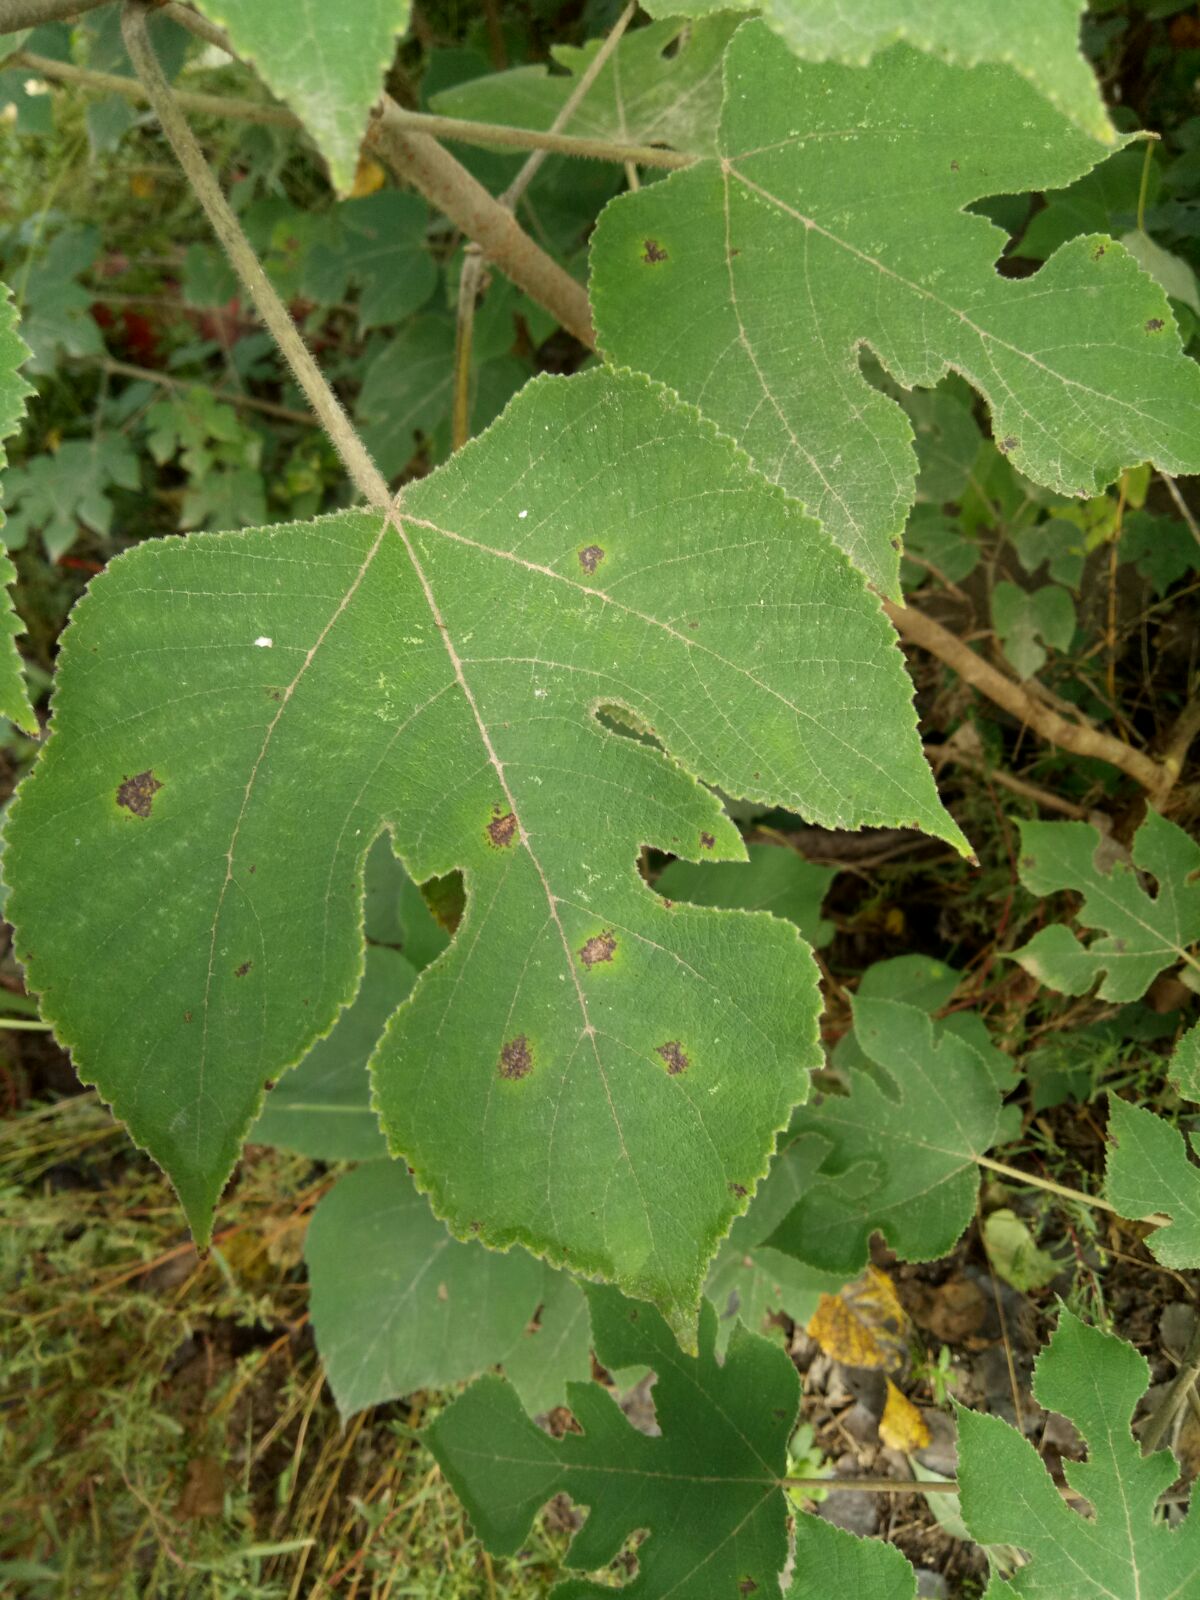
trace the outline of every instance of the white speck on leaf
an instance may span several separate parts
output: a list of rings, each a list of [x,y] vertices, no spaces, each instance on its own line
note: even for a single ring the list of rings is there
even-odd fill
[[[271,648],[274,640],[267,636],[260,636],[254,641],[255,647],[266,648]]]

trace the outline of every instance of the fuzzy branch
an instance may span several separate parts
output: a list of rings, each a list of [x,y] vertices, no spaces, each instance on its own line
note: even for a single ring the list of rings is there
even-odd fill
[[[0,29],[6,32],[38,26],[57,21],[70,20],[109,2],[109,0],[5,0],[0,20]]]

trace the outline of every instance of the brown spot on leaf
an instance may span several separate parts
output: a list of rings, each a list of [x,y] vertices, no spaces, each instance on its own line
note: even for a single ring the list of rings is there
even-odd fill
[[[184,1024],[190,1024],[193,1018],[193,1012],[190,1010],[186,1010],[183,1015]]]
[[[276,1088],[278,1080],[273,1078],[265,1079],[264,1088],[268,1093]]]
[[[668,254],[655,239],[647,238],[644,242],[644,252],[642,258],[643,262],[651,265],[660,263],[668,259]]]
[[[594,574],[599,564],[604,558],[606,553],[602,547],[592,544],[578,552],[578,560],[584,571],[589,574]]]
[[[729,258],[732,259],[740,255],[740,248],[735,247],[730,249],[729,254]]]
[[[275,702],[280,702],[282,699],[282,693],[281,689],[269,687],[266,691],[267,697],[271,699]]]
[[[777,1419],[781,1420],[785,1418],[787,1414],[786,1410],[783,1408],[773,1408],[773,1416]]]
[[[758,1586],[755,1580],[748,1576],[741,1578],[738,1584],[738,1590],[739,1594],[746,1596],[750,1595],[757,1591]]]
[[[252,875],[256,873],[256,865],[252,864],[248,868],[249,873]]]
[[[631,1322],[636,1322],[639,1320],[640,1314],[636,1307],[629,1309],[628,1318]]]
[[[448,1301],[449,1297],[449,1292],[445,1282],[440,1282],[437,1287],[437,1297],[439,1301],[444,1303]]]
[[[116,803],[138,817],[144,819],[151,815],[154,796],[164,786],[154,775],[152,771],[147,770],[133,777],[125,777],[119,786],[116,795]]]
[[[699,625],[698,620],[689,620],[688,625],[689,629],[697,629]]]
[[[1097,260],[1103,257],[1106,252],[1106,246],[1101,242],[1092,253],[1092,259]]]
[[[492,845],[498,848],[506,848],[512,844],[517,834],[517,819],[512,811],[501,814],[498,805],[492,820],[487,826],[487,832]]]
[[[1001,452],[1005,454],[1016,448],[1019,442],[1015,436],[1007,436],[999,441],[998,447]]]
[[[502,1078],[513,1080],[523,1079],[531,1072],[533,1064],[532,1054],[527,1037],[522,1034],[503,1045],[500,1054],[499,1073]]]
[[[702,832],[700,835],[700,843],[703,848],[707,849],[711,849],[715,847],[715,838],[710,832]]]
[[[748,1192],[746,1188],[739,1183],[733,1182],[729,1186],[731,1192],[738,1198],[744,1198]]]
[[[690,1064],[689,1059],[678,1040],[673,1040],[655,1048],[656,1052],[665,1063],[669,1075],[679,1075],[686,1071]]]
[[[589,938],[579,952],[580,958],[584,965],[589,968],[600,962],[611,962],[617,946],[617,942],[612,932],[608,930]]]
[[[1144,325],[1147,332],[1154,332],[1161,331],[1164,326],[1164,320],[1160,318],[1149,318]]]
[[[950,170],[956,173],[960,171],[959,162],[952,159],[950,163]]]
[[[254,963],[250,960],[247,960],[235,969],[235,976],[239,978],[244,977],[251,969]]]

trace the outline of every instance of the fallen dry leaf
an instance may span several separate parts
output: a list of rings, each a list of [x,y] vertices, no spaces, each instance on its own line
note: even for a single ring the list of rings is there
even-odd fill
[[[888,1371],[898,1370],[904,1362],[908,1329],[907,1319],[891,1280],[878,1268],[869,1265],[863,1274],[834,1295],[822,1295],[806,1330],[828,1357],[848,1366]]]
[[[889,1447],[907,1453],[925,1448],[931,1441],[931,1433],[918,1407],[901,1392],[890,1379],[886,1379],[887,1397],[879,1428],[880,1440]]]

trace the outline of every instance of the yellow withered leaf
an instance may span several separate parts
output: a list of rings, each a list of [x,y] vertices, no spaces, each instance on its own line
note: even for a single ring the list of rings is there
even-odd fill
[[[907,1453],[922,1449],[930,1443],[931,1437],[930,1431],[918,1407],[896,1387],[889,1377],[886,1381],[887,1396],[884,1411],[879,1426],[879,1435],[884,1445]]]
[[[822,1295],[807,1328],[808,1335],[815,1339],[824,1353],[845,1365],[889,1371],[897,1370],[903,1363],[909,1323],[891,1280],[880,1270],[870,1264],[861,1275],[834,1295]]]
[[[352,186],[349,192],[351,198],[363,198],[376,192],[383,187],[386,177],[383,167],[372,158],[360,153]]]

